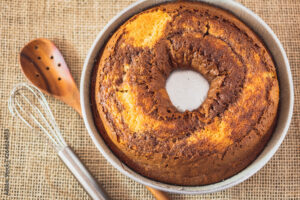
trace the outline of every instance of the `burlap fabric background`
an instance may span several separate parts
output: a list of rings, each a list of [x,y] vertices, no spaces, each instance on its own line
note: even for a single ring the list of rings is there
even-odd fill
[[[19,121],[12,118],[7,108],[7,101],[11,88],[15,84],[26,80],[20,69],[18,61],[18,54],[22,46],[30,40],[39,37],[49,38],[59,47],[77,83],[79,83],[81,71],[86,54],[96,36],[102,28],[114,15],[134,1],[130,0],[92,0],[22,1],[0,0],[0,81],[0,122],[1,126],[0,143],[0,199],[90,199],[58,158],[54,150],[46,144],[44,138],[38,136],[27,128]],[[282,42],[290,61],[294,82],[296,98],[293,119],[289,132],[278,152],[262,170],[245,182],[225,191],[206,195],[171,195],[172,199],[300,199],[300,99],[300,0],[242,0],[241,3],[252,10],[268,23]],[[153,199],[150,193],[141,185],[124,176],[110,165],[96,148],[89,137],[82,120],[76,112],[64,104],[48,96],[49,103],[66,140],[96,177],[104,186],[113,199]]]

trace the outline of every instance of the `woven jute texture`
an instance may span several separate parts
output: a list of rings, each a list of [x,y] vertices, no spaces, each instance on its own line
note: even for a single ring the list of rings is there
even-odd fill
[[[76,82],[79,83],[82,68],[85,57],[96,36],[106,23],[121,10],[132,3],[132,0],[60,0],[54,1],[48,0],[22,1],[0,0],[0,114],[1,133],[0,138],[0,199],[90,199],[59,159],[53,149],[45,143],[45,139],[27,128],[22,123],[11,116],[7,107],[7,101],[13,85],[26,80],[20,69],[18,59],[20,49],[29,41],[35,38],[43,37],[48,38],[56,44],[63,54]],[[238,200],[249,199],[300,199],[300,79],[300,0],[241,0],[240,2],[255,12],[270,25],[281,41],[287,53],[291,66],[295,90],[295,103],[293,119],[288,134],[277,153],[265,167],[252,177],[244,182],[230,189],[212,194],[202,195],[181,195],[175,194],[169,195],[174,199],[234,199]],[[47,98],[66,141],[71,146],[97,179],[101,182],[113,199],[154,199],[144,186],[126,177],[110,165],[93,144],[85,128],[83,121],[77,113],[66,105],[48,96]]]

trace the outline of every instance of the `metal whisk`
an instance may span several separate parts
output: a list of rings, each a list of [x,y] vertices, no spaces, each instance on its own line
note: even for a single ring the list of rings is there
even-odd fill
[[[69,146],[65,142],[55,121],[54,117],[52,113],[45,97],[39,89],[32,85],[26,83],[22,83],[15,86],[11,92],[8,104],[9,109],[13,116],[19,117],[26,125],[33,129],[44,132],[53,146],[57,150],[58,154],[61,159],[87,192],[93,199],[109,199],[109,196],[107,194],[99,185]]]

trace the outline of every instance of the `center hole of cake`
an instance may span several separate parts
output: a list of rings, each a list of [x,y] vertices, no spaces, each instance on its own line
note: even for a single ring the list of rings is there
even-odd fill
[[[206,99],[209,88],[209,83],[201,74],[191,70],[176,70],[171,73],[166,82],[166,89],[170,99],[173,105],[181,112],[183,112],[187,110],[190,111],[197,109],[203,102]]]

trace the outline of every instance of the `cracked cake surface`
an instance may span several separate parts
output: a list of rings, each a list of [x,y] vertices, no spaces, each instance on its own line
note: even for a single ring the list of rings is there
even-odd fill
[[[128,20],[115,31],[99,54],[99,59],[94,68],[91,85],[91,100],[95,122],[101,135],[114,153],[128,166],[142,175],[161,182],[180,185],[203,185],[218,182],[236,174],[249,165],[259,154],[263,149],[271,135],[275,124],[279,99],[279,89],[275,66],[268,51],[256,34],[236,17],[224,10],[205,4],[197,2],[175,2],[160,5],[141,12]],[[210,85],[207,97],[200,107],[192,111],[179,112],[171,102],[165,88],[166,81],[171,72],[178,69],[191,69],[202,74],[208,81]]]

